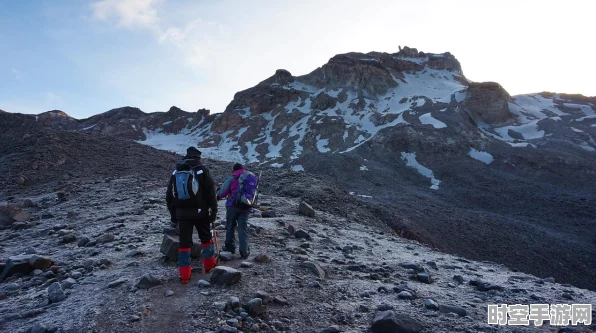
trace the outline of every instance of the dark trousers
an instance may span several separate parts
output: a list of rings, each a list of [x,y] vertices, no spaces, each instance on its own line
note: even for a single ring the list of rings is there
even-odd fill
[[[240,209],[233,207],[226,207],[226,232],[225,249],[231,252],[235,252],[235,229],[238,228],[239,249],[241,255],[248,255],[250,251],[248,244],[248,236],[247,227],[249,215],[249,210]]]
[[[178,223],[180,231],[180,236],[179,237],[180,241],[179,248],[191,248],[193,243],[192,236],[195,228],[198,233],[201,243],[206,243],[210,242],[211,238],[210,226],[210,222],[208,217],[199,217],[194,219],[182,219],[178,220]]]

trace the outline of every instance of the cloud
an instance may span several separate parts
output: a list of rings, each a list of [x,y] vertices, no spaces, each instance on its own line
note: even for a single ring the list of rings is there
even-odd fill
[[[151,29],[159,22],[156,6],[164,0],[102,0],[91,4],[94,18],[101,21],[106,21],[115,16],[118,27],[133,28],[138,27]]]
[[[23,76],[21,72],[14,68],[12,68],[12,73],[14,76],[16,80],[21,81],[23,78]]]

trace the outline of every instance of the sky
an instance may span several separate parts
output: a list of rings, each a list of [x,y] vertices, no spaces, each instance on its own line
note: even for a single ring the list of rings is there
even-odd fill
[[[465,76],[472,81],[496,81],[512,95],[545,91],[582,94],[596,97],[596,63],[592,60],[596,51],[594,42],[596,2],[580,0],[555,1],[401,0],[388,1],[318,0],[266,0],[244,1],[212,0],[32,0],[28,1],[4,1],[0,7],[0,109],[10,112],[35,113],[59,109],[80,120],[121,106],[135,106],[146,112],[166,111],[173,105],[192,112],[205,107],[213,113],[224,111],[236,92],[249,88],[273,75],[276,69],[288,69],[294,76],[307,74],[326,63],[333,55],[349,52],[397,52],[400,45],[434,53],[450,52],[460,61]]]

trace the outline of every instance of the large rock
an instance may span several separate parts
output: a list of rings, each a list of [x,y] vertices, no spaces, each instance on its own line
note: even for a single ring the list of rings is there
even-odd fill
[[[481,83],[471,83],[467,91],[467,96],[464,102],[464,109],[475,125],[483,123],[491,125],[501,125],[511,123],[515,121],[516,117],[509,109],[508,102],[512,101],[511,97],[498,83],[492,82],[483,82]]]
[[[52,259],[36,255],[37,254],[25,254],[21,255],[13,256],[8,259],[0,277],[0,282],[7,278],[13,275],[18,273],[27,274],[31,273],[34,269],[46,269],[50,267],[53,263]]]
[[[142,289],[148,289],[157,286],[161,284],[161,281],[154,277],[150,274],[144,274],[140,279],[138,283],[136,284],[137,288]]]
[[[460,307],[445,305],[439,305],[439,311],[443,313],[454,313],[462,317],[464,317],[468,314],[467,313],[466,309]]]
[[[48,292],[48,296],[50,303],[56,303],[61,301],[65,299],[66,295],[63,290],[61,284],[58,282],[54,282],[49,286],[47,290]]]
[[[29,259],[29,263],[32,267],[34,269],[40,269],[42,270],[50,268],[53,264],[54,262],[51,258],[42,256],[33,253]]]
[[[178,257],[179,241],[179,237],[175,235],[168,234],[164,234],[160,248],[160,252],[166,256],[170,261],[176,262]],[[200,257],[201,253],[201,249],[200,244],[194,242],[191,251],[191,257],[196,258]]]
[[[371,328],[371,333],[418,333],[424,329],[423,325],[419,321],[404,315],[397,314],[392,310],[377,313],[373,320]]]
[[[12,219],[13,219],[18,222],[24,222],[30,219],[30,213],[25,210],[18,210],[11,214]]]
[[[108,233],[103,235],[102,235],[95,240],[96,244],[103,244],[111,242],[115,240],[115,236],[112,234]]]
[[[248,302],[247,307],[248,313],[252,316],[258,316],[262,314],[263,310],[263,300],[260,298],[254,298]]]
[[[0,205],[0,226],[8,226],[16,222],[24,222],[30,219],[30,214],[25,210],[15,205],[9,204],[2,202],[2,205]]]
[[[315,211],[309,204],[305,202],[301,202],[299,205],[299,212],[302,216],[303,215],[311,217],[315,217],[316,212]]]
[[[225,266],[218,266],[212,271],[210,281],[215,284],[224,285],[233,285],[237,283],[241,280],[242,273],[239,271],[233,268]]]
[[[312,261],[305,261],[299,264],[301,265],[299,266],[304,267],[309,269],[321,279],[325,279],[326,278],[326,274],[325,270],[321,267],[321,265],[316,262]]]

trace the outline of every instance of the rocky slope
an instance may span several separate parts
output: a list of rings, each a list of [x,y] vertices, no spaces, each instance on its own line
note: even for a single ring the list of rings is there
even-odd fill
[[[222,264],[237,269],[241,276],[239,283],[228,286],[205,283],[212,277],[201,273],[200,262],[193,259],[194,272],[191,284],[180,285],[174,262],[165,260],[159,249],[168,218],[163,196],[170,168],[176,156],[136,144],[127,148],[143,151],[140,155],[130,154],[130,162],[141,164],[144,160],[163,161],[150,168],[118,168],[122,163],[116,159],[104,158],[115,154],[98,148],[102,143],[91,138],[85,146],[96,153],[96,164],[82,165],[79,173],[59,180],[54,176],[72,169],[63,164],[45,169],[52,179],[38,179],[21,187],[8,187],[0,197],[5,204],[21,206],[32,216],[24,222],[15,222],[0,230],[1,265],[17,257],[36,264],[31,269],[8,277],[0,286],[0,332],[154,332],[177,331],[217,332],[383,332],[374,328],[375,317],[392,310],[401,317],[392,324],[410,328],[412,332],[556,332],[561,328],[547,323],[541,327],[490,326],[486,322],[488,304],[575,303],[596,304],[596,293],[511,270],[502,265],[486,261],[474,261],[436,251],[417,242],[401,238],[390,228],[376,220],[364,203],[319,177],[271,168],[261,198],[262,205],[275,212],[278,217],[264,218],[257,214],[250,219],[251,255],[246,263],[237,257]],[[299,199],[291,187],[297,188],[316,210],[315,218],[298,214]],[[230,164],[206,160],[219,181],[228,174]],[[596,326],[575,326],[578,332],[592,332]],[[127,141],[115,141],[109,147],[127,147]],[[354,207],[347,217],[344,209],[346,202]],[[72,151],[72,157],[87,153],[79,149]],[[220,225],[219,240],[223,242],[224,234]],[[55,144],[47,140],[43,148]]]

